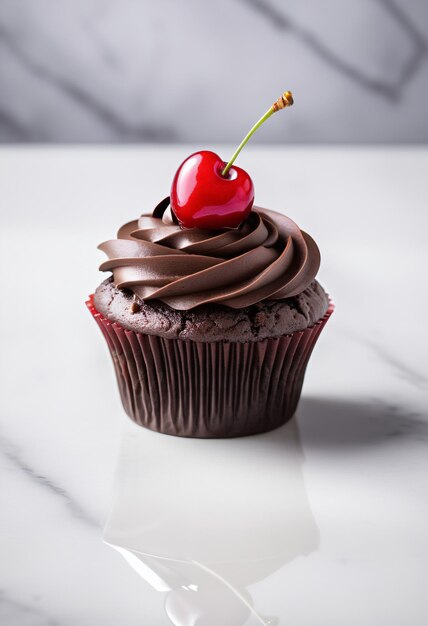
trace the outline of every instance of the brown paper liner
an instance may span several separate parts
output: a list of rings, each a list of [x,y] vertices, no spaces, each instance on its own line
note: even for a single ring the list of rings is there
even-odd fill
[[[124,329],[121,325],[105,318],[95,309],[92,295],[86,304],[104,335],[111,353],[124,409],[135,422],[152,430],[176,436],[210,438],[242,436],[264,432],[279,427],[293,416],[300,397],[306,366],[317,339],[334,309],[331,301],[326,315],[310,328],[281,337],[246,343],[232,342],[218,342],[208,343],[177,339],[168,339]]]

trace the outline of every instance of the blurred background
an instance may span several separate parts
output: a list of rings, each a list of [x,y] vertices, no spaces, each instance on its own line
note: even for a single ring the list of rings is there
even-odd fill
[[[428,0],[287,0],[219,0],[215,2],[155,0],[0,0],[0,143],[86,143],[179,142],[204,143],[237,142],[255,121],[286,88],[294,92],[296,106],[286,115],[293,115],[292,124],[275,117],[253,140],[265,143],[425,143],[428,139]]]

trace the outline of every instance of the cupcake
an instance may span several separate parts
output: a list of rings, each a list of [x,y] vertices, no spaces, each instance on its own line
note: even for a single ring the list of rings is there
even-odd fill
[[[240,168],[227,164],[212,152],[203,151],[190,156],[180,167],[173,182],[171,192],[152,212],[122,226],[116,237],[98,246],[108,257],[99,270],[112,273],[96,290],[87,303],[107,342],[112,357],[124,410],[138,424],[163,433],[191,437],[231,437],[260,433],[280,426],[293,416],[300,397],[306,366],[315,343],[332,311],[328,296],[316,279],[320,263],[320,253],[314,240],[285,215],[253,205],[254,187],[248,174]]]

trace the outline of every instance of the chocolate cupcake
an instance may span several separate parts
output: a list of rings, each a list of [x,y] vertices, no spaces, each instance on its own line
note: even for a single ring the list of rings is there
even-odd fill
[[[320,263],[320,255],[316,243],[289,218],[276,212],[254,207],[240,226],[212,231],[197,228],[185,229],[178,224],[167,197],[153,212],[121,227],[116,238],[98,246],[109,258],[99,268],[114,275],[99,286],[88,305],[103,332],[111,351],[125,411],[137,423],[159,432],[190,437],[230,437],[258,433],[278,427],[292,417],[298,402],[308,359],[318,337],[332,310],[325,292],[315,279]]]
[[[325,292],[315,279],[321,261],[317,244],[289,218],[276,212],[254,206],[254,185],[248,173],[233,164],[242,147],[260,125],[274,113],[293,104],[291,92],[285,92],[251,129],[228,163],[211,151],[197,152],[186,159],[178,169],[171,188],[171,198],[165,198],[153,212],[121,227],[116,238],[98,246],[109,258],[99,268],[113,275],[100,285],[87,304],[106,338],[113,360],[125,411],[137,424],[168,434],[192,437],[231,437],[258,433],[276,428],[291,418],[297,407],[307,363],[314,345],[332,310]]]

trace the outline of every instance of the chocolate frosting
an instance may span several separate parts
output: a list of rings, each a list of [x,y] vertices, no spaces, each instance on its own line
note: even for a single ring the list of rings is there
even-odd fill
[[[189,310],[206,303],[217,303],[236,309],[246,307],[264,300],[281,300],[301,293],[313,280],[319,268],[320,256],[316,243],[289,218],[279,213],[255,206],[239,228],[208,231],[195,228],[182,230],[169,207],[169,198],[165,198],[155,209],[152,215],[143,215],[137,220],[127,223],[120,228],[116,239],[104,242],[98,247],[109,257],[100,267],[100,271],[112,271],[114,284],[118,288],[131,290],[140,300],[160,300],[174,309]]]

